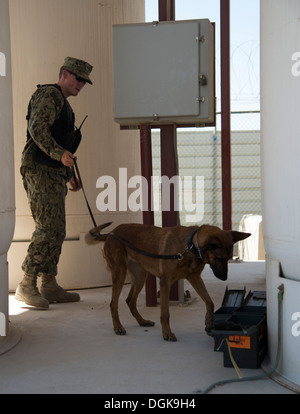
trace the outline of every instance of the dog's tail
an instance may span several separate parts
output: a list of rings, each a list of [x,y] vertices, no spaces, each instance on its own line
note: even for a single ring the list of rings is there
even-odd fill
[[[105,241],[108,235],[109,234],[102,235],[100,231],[112,224],[112,222],[108,222],[108,223],[103,224],[96,227],[90,230],[89,233],[86,234],[85,239],[86,243],[89,245],[96,244],[100,242],[101,241]]]

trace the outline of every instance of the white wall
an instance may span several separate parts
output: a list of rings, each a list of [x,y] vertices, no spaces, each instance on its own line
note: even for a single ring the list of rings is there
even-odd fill
[[[277,339],[278,325],[277,311],[278,307],[277,299],[278,285],[283,284],[285,290],[283,303],[281,347],[281,361],[277,371],[287,380],[300,385],[300,360],[299,356],[300,336],[294,334],[297,321],[293,319],[300,310],[300,193],[299,189],[300,175],[300,118],[299,113],[300,91],[300,73],[295,76],[292,70],[294,63],[292,59],[295,52],[300,52],[300,2],[296,0],[261,0],[261,121],[262,143],[261,151],[262,165],[262,197],[264,242],[266,251],[269,355],[272,364],[274,363],[278,343]]]
[[[300,77],[293,76],[292,71],[293,62],[292,57],[295,51],[300,51],[300,2],[296,0],[281,1],[262,0],[261,5],[261,93],[262,115],[261,123],[262,135],[262,171],[263,191],[262,196],[265,213],[263,221],[265,246],[268,254],[280,259],[284,274],[289,278],[300,280],[300,193],[299,189],[300,175],[299,161],[300,151],[300,141],[299,137],[300,125],[299,109],[300,95]]]

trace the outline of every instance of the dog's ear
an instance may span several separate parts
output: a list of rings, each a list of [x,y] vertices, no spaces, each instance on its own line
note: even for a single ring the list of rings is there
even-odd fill
[[[239,241],[243,240],[249,237],[250,235],[251,237],[251,233],[247,233],[235,231],[230,231],[231,237],[232,235],[233,243],[235,243]]]

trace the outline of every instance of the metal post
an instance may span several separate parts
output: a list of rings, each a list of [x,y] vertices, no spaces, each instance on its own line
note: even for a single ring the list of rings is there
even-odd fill
[[[178,175],[177,137],[176,124],[172,124],[170,125],[161,126],[161,175],[171,178]],[[169,227],[179,225],[179,215],[178,211],[175,211],[174,200],[174,188],[170,188],[170,207],[169,211],[162,211],[162,223],[163,227]],[[159,0],[159,21],[175,21],[175,0]],[[171,288],[170,295],[170,300],[179,300],[179,283],[175,283]],[[164,192],[164,188],[162,184],[162,193]]]
[[[177,136],[176,125],[167,125],[162,127],[161,128],[161,175],[166,176],[170,179],[173,177],[178,175],[178,165],[177,142]],[[176,183],[170,185],[170,199],[169,210],[165,211],[162,211],[162,227],[172,227],[180,224],[179,212],[175,208],[176,201],[174,196],[178,195],[175,187]],[[182,300],[183,292],[183,284],[176,282],[171,286],[169,299],[175,301]],[[162,183],[162,195],[165,190],[163,182]],[[182,292],[178,291],[182,289]]]
[[[221,24],[221,120],[222,124],[221,131],[222,161],[222,195],[223,217],[223,226],[224,230],[232,230],[232,187],[231,164],[231,124],[230,91],[230,0],[220,0]]]
[[[152,172],[152,156],[151,133],[151,125],[141,125],[140,130],[140,140],[141,162],[141,170],[142,176],[146,178],[148,185],[147,190],[148,192],[147,197],[148,203],[147,208],[143,212],[143,224],[154,225],[154,214],[152,208],[152,200],[153,198],[151,182]],[[157,305],[157,294],[156,277],[150,274],[148,274],[145,286],[146,300],[146,306],[152,307]]]
[[[143,224],[154,224],[154,215],[151,208],[152,202],[152,189],[150,183],[151,183],[152,169],[152,158],[151,135],[151,127],[148,125],[142,125],[140,128],[141,159],[142,171],[142,176],[145,177],[148,183],[148,211],[143,211]],[[175,20],[175,0],[159,0],[159,21]],[[152,275],[148,274],[146,282],[146,306],[157,306],[157,301],[156,278]],[[166,153],[165,149],[160,149],[162,153]],[[168,175],[171,171],[163,171]],[[165,143],[167,146],[167,139]],[[165,148],[165,145],[162,146]]]
[[[159,21],[174,21],[175,19],[175,0],[159,0]]]
[[[167,125],[161,127],[161,176],[165,176],[170,179],[178,174],[178,165],[177,142],[177,134],[176,125]],[[174,187],[176,183],[170,185],[170,198],[169,209],[165,211],[162,211],[162,223],[163,227],[171,227],[179,224],[180,220],[179,217],[178,210],[175,210],[175,205],[176,203],[174,198],[177,192]],[[162,182],[162,193],[165,191],[164,182]],[[167,184],[168,188],[169,186],[168,182]]]

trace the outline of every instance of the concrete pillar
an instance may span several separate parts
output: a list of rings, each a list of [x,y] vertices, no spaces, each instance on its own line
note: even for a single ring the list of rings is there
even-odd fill
[[[11,62],[10,32],[9,19],[9,5],[8,0],[1,0],[0,5],[0,107],[0,143],[1,147],[0,154],[1,177],[0,192],[0,354],[7,350],[10,334],[8,319],[8,272],[7,253],[11,243],[13,236],[15,221],[14,171],[14,165],[13,122]]]

